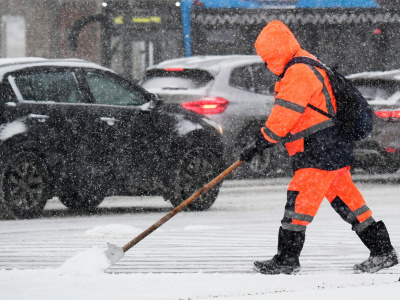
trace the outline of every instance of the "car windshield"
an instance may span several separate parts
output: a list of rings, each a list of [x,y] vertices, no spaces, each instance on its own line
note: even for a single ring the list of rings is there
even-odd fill
[[[156,69],[148,70],[145,75],[141,83],[142,87],[146,89],[153,89],[155,88],[163,90],[185,90],[201,88],[208,84],[208,83],[214,79],[212,75],[206,71],[197,69],[165,68],[167,69]]]
[[[382,105],[398,104],[400,101],[400,83],[396,81],[386,80],[354,80],[353,82],[362,94],[370,104],[384,104]]]

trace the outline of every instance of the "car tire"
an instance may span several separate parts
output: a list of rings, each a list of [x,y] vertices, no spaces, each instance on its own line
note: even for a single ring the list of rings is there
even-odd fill
[[[217,176],[221,170],[221,163],[214,153],[203,147],[195,147],[184,152],[175,170],[175,173],[173,183],[173,196],[168,199],[174,207],[177,207],[194,193],[205,185]],[[207,192],[200,196],[186,207],[186,210],[197,211],[203,211],[209,209],[214,203],[218,195],[221,182]]]
[[[16,218],[26,219],[38,217],[43,211],[49,196],[49,177],[46,165],[40,157],[31,152],[22,152],[15,155],[11,155],[6,161],[1,170],[1,179],[0,183],[1,191],[1,197],[2,201],[12,215]]]
[[[268,177],[287,176],[292,174],[290,159],[285,148],[279,144],[271,148],[265,149],[262,156],[256,155],[251,161],[246,163],[234,174],[236,178],[259,178]],[[241,151],[251,146],[254,142],[255,132],[253,126],[252,129],[247,129],[241,134],[236,148],[238,151],[235,156],[239,159]]]
[[[391,174],[395,173],[399,170],[400,166],[398,160],[393,160],[389,154],[385,153],[381,153],[382,155],[382,159],[378,160],[378,162],[365,167],[364,168],[365,171],[370,174],[382,174],[387,173]]]
[[[370,174],[394,173],[398,171],[400,167],[399,157],[396,153],[394,154],[387,152],[375,143],[369,142],[367,141],[357,146],[356,150],[364,149],[367,150],[374,151],[375,155],[367,156],[361,160],[356,161],[355,165]]]

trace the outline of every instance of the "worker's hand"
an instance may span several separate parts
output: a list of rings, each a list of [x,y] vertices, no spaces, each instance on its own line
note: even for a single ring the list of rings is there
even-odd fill
[[[251,161],[253,157],[257,154],[262,155],[262,151],[261,154],[258,149],[259,148],[254,145],[249,147],[245,149],[244,149],[240,156],[240,160],[243,161],[247,162]]]
[[[266,140],[262,134],[260,130],[255,136],[255,143],[249,147],[244,149],[240,156],[240,160],[243,161],[247,162],[251,161],[254,156],[258,154],[258,155],[262,156],[264,150],[271,147],[276,145]]]

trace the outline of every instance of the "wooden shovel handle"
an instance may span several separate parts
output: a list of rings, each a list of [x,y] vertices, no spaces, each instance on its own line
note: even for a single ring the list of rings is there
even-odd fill
[[[128,243],[122,247],[124,253],[138,243],[147,236],[157,229],[166,222],[178,213],[184,208],[200,196],[206,192],[220,182],[234,170],[238,167],[244,163],[244,161],[238,160],[229,167],[219,175],[199,190],[193,194],[187,199],[162,218],[132,240]]]

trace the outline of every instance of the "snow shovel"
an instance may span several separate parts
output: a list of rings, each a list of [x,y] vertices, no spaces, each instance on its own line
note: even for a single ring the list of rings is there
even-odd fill
[[[119,247],[107,242],[108,248],[105,252],[106,256],[110,262],[110,266],[114,265],[117,262],[124,256],[124,253],[134,246],[147,236],[157,229],[166,222],[178,213],[184,208],[191,203],[200,196],[209,190],[222,180],[234,170],[245,162],[243,161],[239,160],[234,163],[228,168],[219,175],[193,194],[187,199],[178,206],[171,211],[162,218],[140,234],[135,238],[122,247]]]

